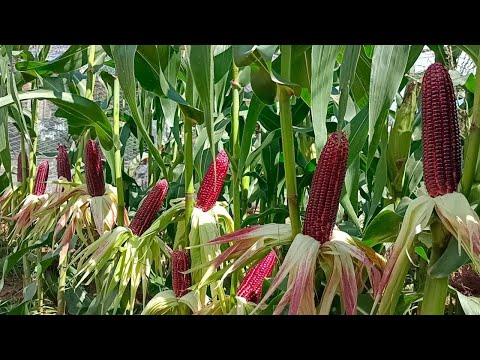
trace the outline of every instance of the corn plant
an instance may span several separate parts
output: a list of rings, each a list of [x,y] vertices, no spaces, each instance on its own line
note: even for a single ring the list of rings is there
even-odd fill
[[[357,314],[478,314],[480,257],[480,93],[479,46],[469,45],[73,45],[54,58],[51,45],[0,45],[0,290],[13,273],[21,274],[24,299],[0,299],[2,313],[192,315]],[[65,137],[48,150],[42,133],[48,126],[44,103],[65,127]]]

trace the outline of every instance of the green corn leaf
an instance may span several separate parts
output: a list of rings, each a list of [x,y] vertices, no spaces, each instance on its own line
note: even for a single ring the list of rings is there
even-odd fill
[[[34,91],[19,92],[18,97],[19,101],[35,99],[44,99],[48,100],[56,105],[71,116],[67,119],[70,126],[78,128],[85,127],[94,129],[102,145],[105,149],[109,149],[113,146],[112,127],[108,119],[96,103],[81,96],[68,93],[60,93],[49,90],[32,90]],[[10,94],[0,98],[0,108],[13,104],[14,100]]]
[[[312,112],[312,120],[315,136],[315,143],[317,151],[317,157],[319,157],[322,149],[327,139],[326,117],[328,105],[332,88],[333,80],[333,68],[340,46],[336,45],[314,45],[312,48],[312,69],[311,90]]]
[[[382,132],[386,125],[387,114],[390,107],[397,92],[405,71],[409,50],[409,45],[377,45],[374,51],[370,81],[369,101],[369,148],[367,160],[367,167],[370,167],[372,161],[379,143]]]

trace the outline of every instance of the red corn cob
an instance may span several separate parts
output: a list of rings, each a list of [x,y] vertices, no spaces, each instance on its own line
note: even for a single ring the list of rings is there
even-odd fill
[[[461,167],[461,156],[459,130],[453,85],[447,69],[441,63],[436,63],[429,66],[424,75],[422,85],[422,132],[424,180],[428,192],[431,197],[435,197],[456,191],[460,179]]]
[[[71,182],[72,181],[70,165],[70,161],[68,155],[66,147],[64,145],[60,144],[58,149],[57,162],[57,174],[58,178],[63,177],[67,180]]]
[[[211,164],[208,169],[201,184],[199,189],[195,206],[201,209],[205,212],[209,211],[215,204],[221,192],[223,185],[223,183],[227,173],[229,161],[227,153],[223,150],[216,156],[215,162],[216,166],[216,180],[215,175],[214,163]]]
[[[49,164],[47,160],[43,160],[45,161],[42,161],[38,168],[35,183],[34,191],[34,195],[35,195],[39,196],[44,194],[47,186],[46,182],[48,178],[49,168]]]
[[[271,276],[276,260],[276,255],[274,250],[273,250],[265,257],[254,267],[249,270],[244,278],[241,283],[237,291],[237,296],[243,297],[248,301],[253,302],[257,302],[261,299],[263,281],[267,277]]]
[[[306,210],[303,233],[314,238],[322,243],[329,241],[335,222],[347,167],[348,151],[348,139],[343,131],[340,140],[336,131],[330,135],[323,149],[313,177],[309,199]]]
[[[21,153],[18,154],[17,163],[17,182],[21,182],[23,181],[22,168],[22,160]],[[26,176],[28,179],[29,163],[28,154],[27,156],[26,154],[26,168],[27,176]]]
[[[150,227],[154,220],[159,209],[160,209],[167,194],[168,189],[168,185],[167,180],[163,179],[156,184],[151,190],[146,197],[132,220],[129,226],[133,234],[140,236]]]
[[[102,165],[100,152],[96,144],[93,140],[89,140],[86,145],[85,152],[85,173],[88,191],[92,197],[100,196],[104,195],[105,191],[105,185]]]
[[[470,265],[464,265],[455,272],[451,276],[449,280],[450,285],[452,286],[465,296],[472,296],[476,297],[480,296],[480,274],[476,272],[474,268]]]
[[[188,293],[188,289],[191,285],[191,274],[183,274],[181,273],[190,269],[190,259],[188,253],[180,249],[178,249],[173,251],[172,258],[172,286],[176,297],[179,298],[183,296]]]

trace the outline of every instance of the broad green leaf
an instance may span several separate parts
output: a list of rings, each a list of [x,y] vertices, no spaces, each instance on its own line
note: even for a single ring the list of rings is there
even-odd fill
[[[431,277],[438,278],[447,277],[463,265],[469,262],[470,260],[467,253],[461,247],[459,255],[459,248],[458,243],[456,239],[450,236],[450,240],[447,247],[442,255],[437,261],[428,271]]]
[[[466,296],[457,291],[458,298],[465,314],[466,315],[480,315],[480,298],[476,297]]]
[[[232,65],[232,47],[229,46],[225,49],[219,53],[217,53],[218,49],[222,46],[217,45],[214,50],[215,54],[214,59],[214,82],[217,83],[223,79],[225,75],[229,73]]]
[[[403,218],[398,214],[389,208],[384,208],[368,225],[364,233],[362,241],[371,248],[377,244],[385,242],[394,242],[398,235],[402,222]]]
[[[476,78],[474,74],[470,73],[465,83],[465,86],[468,91],[473,94],[475,93],[476,89]]]
[[[16,70],[23,71],[33,74],[43,75],[55,73],[66,73],[80,68],[84,65],[88,63],[88,51],[89,45],[73,45],[68,48],[66,52],[56,59],[48,62],[30,61],[18,62],[16,65]],[[95,65],[98,65],[102,64],[106,54],[101,46],[95,46]]]
[[[244,128],[241,137],[241,144],[238,162],[238,169],[245,169],[244,164],[250,152],[252,143],[252,137],[255,131],[258,117],[265,105],[254,95],[251,100],[246,119]],[[236,178],[240,181],[241,175]],[[242,175],[241,171],[239,174]]]
[[[258,177],[259,194],[261,199],[263,189],[265,193],[265,201],[271,205],[269,207],[279,204],[283,205],[281,196],[283,196],[283,190],[279,196],[278,192],[283,188],[285,179],[284,177],[285,171],[283,163],[281,163],[280,158],[283,154],[281,153],[280,138],[276,137],[270,144],[270,145],[264,148],[261,155],[261,163],[264,175],[264,177]],[[262,143],[268,137],[267,133],[262,133],[261,137]],[[270,222],[275,219],[270,216]],[[265,189],[263,188],[262,184],[265,184]]]
[[[112,133],[112,128],[108,119],[96,103],[80,96],[64,92],[60,93],[49,90],[34,90],[25,92],[19,92],[18,97],[20,101],[35,99],[46,99],[53,103],[67,113],[71,115],[68,119],[70,127],[88,127],[94,129],[102,145],[105,149],[109,149],[113,146]],[[0,108],[6,106],[11,105],[14,101],[11,94],[0,98]]]
[[[199,95],[202,104],[204,115],[204,124],[207,130],[207,135],[211,150],[212,157],[216,156],[215,155],[213,135],[214,127],[214,70],[213,47],[212,45],[192,45],[190,52],[190,68],[194,83]]]
[[[158,149],[154,144],[143,125],[143,120],[137,108],[136,93],[136,83],[134,75],[134,62],[137,46],[135,45],[113,45],[111,48],[113,57],[116,64],[117,75],[122,89],[124,93],[124,96],[128,103],[136,125],[147,145],[151,154],[155,159],[160,167],[164,176],[167,177],[167,172],[165,166]]]
[[[356,211],[353,207],[348,194],[345,190],[342,194],[341,200],[340,202],[345,211],[359,232],[360,234],[362,231],[361,226],[359,220],[357,216]]]
[[[258,219],[264,218],[272,214],[282,214],[286,216],[287,218],[288,214],[288,210],[285,208],[270,208],[258,214],[250,215],[243,220],[241,226],[242,228],[256,224],[258,224]]]
[[[23,108],[21,103],[18,97],[18,92],[15,80],[14,73],[11,71],[9,71],[9,75],[7,79],[8,85],[8,93],[13,96],[14,102],[14,107],[18,110],[14,112],[15,123],[20,131],[27,141],[30,141],[30,136],[27,127],[26,121],[23,112]],[[7,48],[7,52],[9,59],[10,66],[12,67],[14,66],[12,54]]]
[[[105,71],[101,71],[99,79],[102,81],[107,91],[106,102],[106,103],[107,108],[109,104],[113,97],[113,90],[115,77],[111,74]]]
[[[176,91],[172,84],[168,82],[163,71],[161,66],[165,61],[161,53],[165,52],[164,46],[146,45],[139,45],[137,48],[134,61],[135,75],[142,87],[149,91],[151,91],[161,97],[166,97],[178,103],[180,108],[185,116],[200,124],[203,124],[203,114],[201,111],[190,104]]]
[[[314,45],[312,48],[312,75],[311,84],[312,120],[315,136],[315,143],[317,151],[317,158],[319,157],[322,149],[327,139],[326,117],[329,100],[333,82],[333,69],[340,46],[336,45]]]
[[[372,59],[375,46],[376,45],[363,45],[364,50],[366,55],[369,59]]]
[[[425,250],[422,246],[416,246],[414,250],[415,252],[416,253],[425,260],[428,261],[428,257]]]
[[[13,186],[11,175],[11,169],[10,146],[9,142],[8,121],[8,112],[7,108],[0,107],[0,158],[11,182]],[[8,91],[7,88],[9,80],[8,78],[10,73],[8,67],[7,46],[0,46],[0,96],[1,96],[0,100],[7,96]],[[14,103],[12,96],[8,95],[12,99],[12,103]]]
[[[339,109],[338,115],[339,127],[341,129],[345,115],[351,86],[354,80],[355,72],[358,60],[361,50],[361,45],[347,45],[343,55],[342,66],[341,64],[340,73],[339,88],[340,92]]]
[[[272,111],[271,107],[263,107],[258,119],[267,132],[280,128],[280,116]],[[309,106],[300,98],[296,99],[296,103],[291,107],[292,115],[292,123],[294,126],[298,126],[302,124],[310,110]]]
[[[366,54],[365,51],[361,51],[359,57],[355,72],[355,78],[351,87],[353,98],[358,107],[363,108],[368,104],[368,100],[370,84],[371,67],[372,61]]]
[[[403,191],[403,196],[410,196],[417,188],[423,176],[423,166],[422,161],[416,160],[414,152],[409,157],[405,166],[405,175]]]
[[[279,135],[280,129],[277,129],[276,131],[270,132],[266,138],[259,147],[249,154],[243,166],[244,167],[239,167],[238,172],[239,174],[243,174],[245,170],[245,168],[249,166],[261,153],[263,149],[271,143],[273,139]]]
[[[23,290],[23,299],[22,303],[32,300],[36,293],[37,289],[37,282],[36,281],[29,283]]]
[[[51,244],[52,242],[52,234],[48,235],[50,236],[45,236],[38,242],[30,246],[26,246],[18,250],[7,255],[0,260],[0,269],[2,269],[2,277],[0,281],[0,292],[3,287],[6,275],[18,264],[23,255],[34,249],[41,247],[48,243]]]
[[[239,67],[242,67],[250,65],[251,63],[255,61],[255,57],[253,55],[254,50],[255,52],[256,46],[257,45],[233,45],[233,55],[235,64]]]
[[[224,46],[215,45],[214,68],[214,111],[216,115],[222,112],[226,98],[227,98],[226,93],[229,86],[228,80],[231,72],[233,58],[232,55],[232,50],[231,45],[225,50],[217,54],[217,51]]]
[[[277,93],[277,84],[272,80],[270,75],[267,71],[255,64],[250,65],[251,70],[250,77],[252,89],[257,97],[264,103],[268,105],[274,104],[276,99]]]
[[[356,214],[358,210],[358,194],[360,174],[360,158],[358,157],[347,169],[345,180],[345,188],[349,198],[351,204]]]
[[[373,191],[373,194],[368,215],[366,219],[366,223],[368,223],[375,212],[377,207],[380,203],[382,199],[385,186],[387,182],[387,153],[386,149],[387,143],[387,130],[385,127],[381,141],[381,155],[375,171]]]
[[[43,89],[47,89],[52,90],[58,92],[62,92],[66,91],[65,89],[64,78],[60,77],[43,77],[42,79],[43,85]]]
[[[349,142],[349,154],[348,159],[347,166],[350,166],[359,155],[363,148],[368,136],[368,112],[369,114],[368,106],[366,106],[353,118],[347,126],[347,131]]]
[[[409,51],[409,45],[377,45],[375,48],[372,63],[369,98],[369,150],[367,160],[367,167],[370,166],[376,151],[382,132],[386,125],[386,120],[389,109],[397,92],[404,74]]]
[[[258,45],[255,49],[257,53],[261,55],[262,58],[267,65],[270,71],[271,71],[271,66],[273,58],[273,56],[278,47],[278,45]],[[258,61],[258,56],[257,59]]]
[[[311,46],[301,45],[292,45],[292,49],[291,80],[294,83],[299,84],[303,88],[309,89],[311,84]]]

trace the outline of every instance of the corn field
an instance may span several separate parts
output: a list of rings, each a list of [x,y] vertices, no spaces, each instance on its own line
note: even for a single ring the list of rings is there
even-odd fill
[[[72,45],[55,58],[49,57],[51,45],[0,45],[0,314],[40,315],[480,315],[480,45]],[[45,158],[39,131],[45,118],[39,109],[42,101],[51,103],[69,133],[52,162]],[[424,52],[432,53],[432,62],[419,70],[418,65]],[[135,159],[126,161],[126,145],[135,147]],[[140,182],[135,174],[143,165],[146,169],[145,181]],[[20,149],[13,152],[11,137],[19,137]],[[102,98],[93,96],[100,86],[104,90]]]

